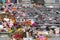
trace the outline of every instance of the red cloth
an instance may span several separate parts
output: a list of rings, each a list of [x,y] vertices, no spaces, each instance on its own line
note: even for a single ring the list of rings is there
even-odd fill
[[[14,38],[23,38],[22,34],[15,34]]]
[[[9,29],[9,24],[8,23],[6,24]]]
[[[35,23],[33,23],[32,26],[37,26],[37,24]]]
[[[19,38],[23,38],[22,34],[19,34]]]
[[[14,23],[14,26],[17,26],[17,23]]]
[[[14,38],[18,38],[19,36],[19,34],[15,34],[14,37]]]
[[[12,1],[10,0],[6,0],[7,3],[10,3]]]

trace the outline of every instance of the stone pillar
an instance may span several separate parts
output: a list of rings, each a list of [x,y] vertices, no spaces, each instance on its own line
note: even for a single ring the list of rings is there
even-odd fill
[[[17,4],[19,4],[19,0],[17,0]]]
[[[23,1],[21,0],[17,0],[17,4],[21,3]]]

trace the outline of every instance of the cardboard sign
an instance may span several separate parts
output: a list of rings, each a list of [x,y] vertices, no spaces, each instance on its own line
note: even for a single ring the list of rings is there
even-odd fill
[[[31,38],[23,38],[23,40],[34,40]]]
[[[0,36],[0,40],[10,40],[9,36],[6,34],[1,34]]]
[[[27,38],[23,38],[23,40],[29,40]]]
[[[21,0],[24,1],[31,1],[29,0]]]

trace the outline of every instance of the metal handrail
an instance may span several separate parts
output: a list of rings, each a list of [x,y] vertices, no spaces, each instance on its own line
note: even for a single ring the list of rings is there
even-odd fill
[[[45,24],[48,25],[60,25],[60,24]],[[46,25],[44,24],[37,24],[40,25]]]
[[[11,34],[8,32],[0,32],[0,34]]]

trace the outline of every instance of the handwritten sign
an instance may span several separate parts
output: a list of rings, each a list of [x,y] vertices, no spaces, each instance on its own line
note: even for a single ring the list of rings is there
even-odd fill
[[[33,40],[33,38],[23,38],[23,40]]]

